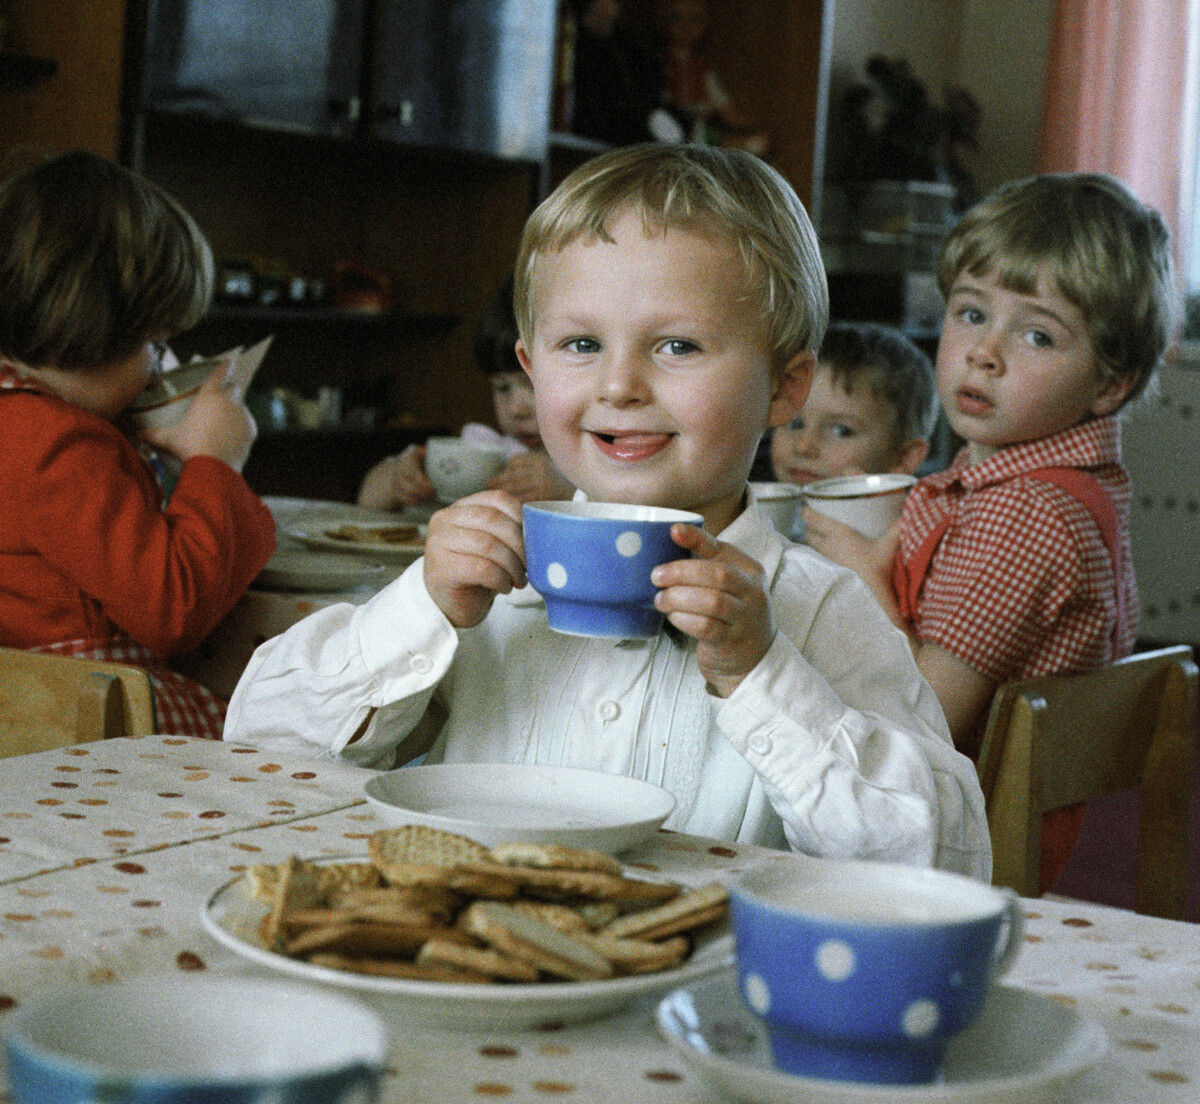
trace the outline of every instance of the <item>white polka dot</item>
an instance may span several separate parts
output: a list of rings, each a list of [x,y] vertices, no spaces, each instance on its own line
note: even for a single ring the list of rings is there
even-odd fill
[[[905,1011],[902,1022],[904,1032],[908,1037],[916,1039],[923,1038],[931,1034],[939,1024],[940,1016],[937,1006],[930,1000],[915,1000]]]
[[[616,549],[621,556],[628,557],[634,557],[639,553],[642,547],[642,538],[637,532],[627,531],[620,534],[616,540]]]
[[[746,999],[753,1011],[760,1015],[764,1015],[770,1007],[770,992],[765,981],[760,975],[752,973],[745,977],[743,987]]]
[[[565,586],[568,580],[566,568],[560,563],[554,562],[547,566],[547,580],[550,586],[559,589]]]
[[[853,949],[841,940],[827,940],[818,947],[815,954],[815,963],[820,974],[829,981],[842,981],[849,977],[856,969],[856,959]]]

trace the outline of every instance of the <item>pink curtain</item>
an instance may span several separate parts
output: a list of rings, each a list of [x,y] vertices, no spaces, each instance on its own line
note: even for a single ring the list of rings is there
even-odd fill
[[[1182,262],[1187,255],[1186,237],[1190,229],[1196,120],[1195,99],[1196,0],[1057,0],[1048,63],[1044,115],[1038,155],[1038,171],[1102,171],[1120,177],[1142,200],[1160,210],[1175,235],[1177,258]]]

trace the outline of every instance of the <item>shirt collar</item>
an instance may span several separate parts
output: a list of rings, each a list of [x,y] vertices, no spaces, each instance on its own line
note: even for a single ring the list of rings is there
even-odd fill
[[[950,467],[944,471],[927,477],[931,484],[945,488],[956,482],[968,490],[974,490],[1048,467],[1091,468],[1120,462],[1120,423],[1115,414],[1092,418],[1058,433],[1036,440],[1008,446],[986,460],[975,464],[970,463],[967,448],[961,450]]]

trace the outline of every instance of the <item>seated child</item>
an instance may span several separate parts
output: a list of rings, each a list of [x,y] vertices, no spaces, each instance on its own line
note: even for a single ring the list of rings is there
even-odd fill
[[[407,761],[429,745],[413,738],[432,703],[446,716],[426,761],[519,762],[570,765],[650,780],[672,791],[679,803],[667,824],[681,831],[829,856],[873,857],[990,876],[990,850],[975,769],[953,746],[936,699],[917,671],[910,651],[856,575],[779,536],[748,495],[748,475],[761,434],[792,419],[803,404],[829,305],[816,236],[794,192],[777,171],[743,151],[662,144],[612,150],[576,169],[536,210],[526,224],[516,268],[517,355],[534,386],[542,435],[556,464],[587,499],[691,509],[704,523],[672,527],[682,557],[652,575],[668,625],[655,639],[622,641],[565,635],[550,631],[541,601],[526,585],[520,502],[506,491],[484,490],[432,515],[424,557],[367,603],[324,608],[257,649],[231,701],[225,739],[383,768]]]
[[[209,246],[191,217],[156,185],[93,153],[71,152],[34,165],[0,183],[0,451],[7,471],[0,493],[0,645],[140,665],[152,676],[159,731],[220,738],[225,704],[204,688],[170,669],[164,657],[193,648],[225,616],[271,555],[275,539],[272,516],[239,475],[255,436],[254,421],[220,369],[213,372],[178,425],[142,433],[142,442],[182,460],[178,482],[168,502],[139,443],[122,429],[122,414],[156,376],[167,338],[196,324],[208,307],[214,280]]]
[[[874,544],[811,510],[803,511],[810,545],[862,574],[895,623],[907,633],[919,666],[937,693],[958,747],[977,756],[990,700],[998,684],[1020,678],[1099,667],[1129,653],[1136,639],[1138,604],[1128,533],[1130,482],[1120,460],[1119,408],[1143,391],[1168,343],[1172,318],[1172,280],[1167,231],[1160,217],[1111,176],[1054,173],[1005,185],[970,211],[948,236],[939,261],[938,280],[947,303],[936,363],[938,392],[951,426],[967,442],[948,469],[918,481],[894,530]],[[1044,884],[1065,861],[1080,819],[1045,851]]]
[[[896,328],[872,323],[843,322],[830,324],[817,357],[812,386],[800,416],[771,432],[770,453],[775,480],[802,484],[845,475],[890,472],[914,474],[926,456],[938,408],[932,365],[925,353]]]
[[[507,491],[522,501],[568,499],[574,491],[547,456],[539,433],[532,388],[514,353],[517,334],[512,308],[513,283],[510,277],[498,290],[486,308],[475,337],[475,359],[491,386],[499,433],[484,424],[468,423],[461,431],[462,438],[482,444],[500,444],[510,456],[504,468],[487,484],[492,488]],[[394,511],[432,501],[436,493],[424,470],[425,446],[411,445],[400,454],[380,461],[364,477],[357,499],[358,505]]]

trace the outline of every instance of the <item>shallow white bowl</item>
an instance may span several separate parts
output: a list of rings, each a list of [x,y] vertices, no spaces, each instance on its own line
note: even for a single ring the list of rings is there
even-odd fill
[[[404,768],[379,775],[365,783],[366,798],[377,815],[389,824],[423,824],[463,835],[487,846],[512,841],[555,843],[616,853],[638,845],[654,834],[674,809],[676,800],[668,791],[645,781],[591,770],[528,764],[439,764]]]

